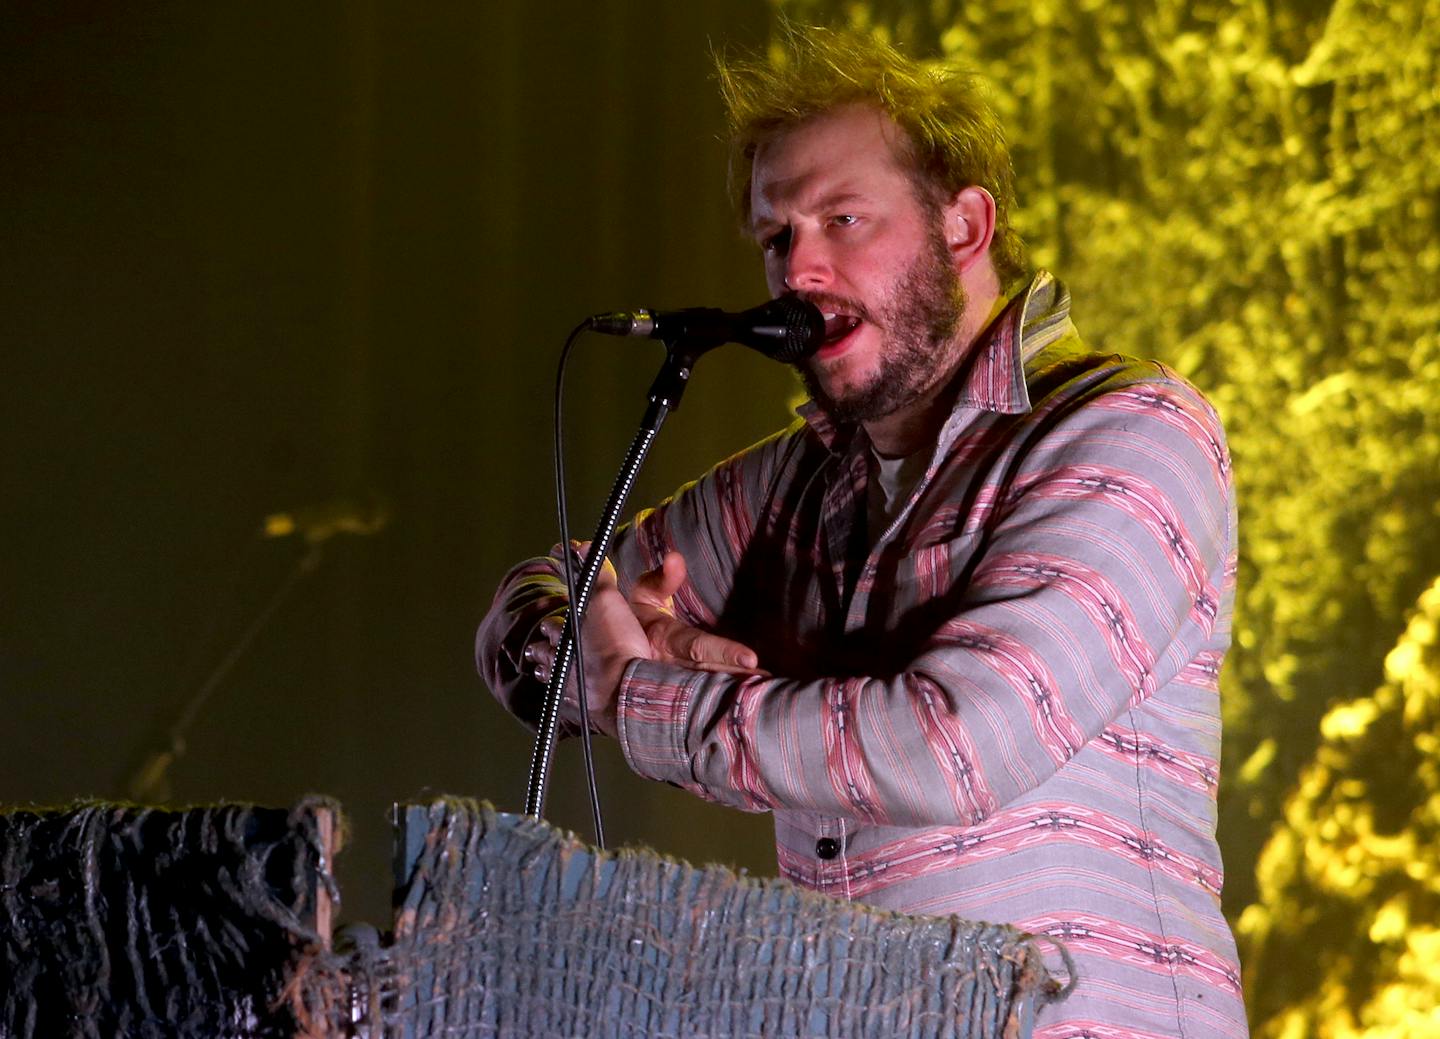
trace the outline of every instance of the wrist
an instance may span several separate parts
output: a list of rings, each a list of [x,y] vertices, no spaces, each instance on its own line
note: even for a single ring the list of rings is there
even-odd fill
[[[605,733],[620,741],[622,721],[628,710],[628,679],[638,664],[649,657],[634,656],[621,663],[618,680],[612,697],[609,702],[609,709],[605,719]]]

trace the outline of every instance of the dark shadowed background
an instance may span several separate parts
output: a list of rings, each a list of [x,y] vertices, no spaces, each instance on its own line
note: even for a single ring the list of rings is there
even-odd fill
[[[117,797],[211,668],[304,552],[297,540],[258,538],[263,517],[348,497],[382,496],[394,518],[377,537],[339,537],[199,716],[169,777],[174,804],[234,798],[280,804],[320,791],[345,803],[353,833],[339,864],[346,918],[388,919],[390,802],[434,790],[482,797],[519,810],[532,741],[491,699],[473,671],[472,632],[504,570],[556,541],[550,470],[550,397],[555,358],[567,329],[588,313],[643,305],[744,307],[765,298],[758,258],[738,233],[725,196],[720,108],[709,73],[711,45],[763,46],[771,10],[762,0],[563,0],[542,4],[8,5],[0,29],[0,519],[2,534],[0,803]],[[683,407],[667,426],[633,500],[652,501],[719,458],[787,422],[793,379],[761,358],[722,352],[705,358]],[[570,379],[573,516],[587,533],[640,413],[661,348],[648,342],[586,339]],[[671,853],[774,871],[768,817],[741,817],[633,778],[609,745],[599,759],[613,841],[642,840]],[[564,744],[551,795],[551,818],[589,834],[576,745]]]

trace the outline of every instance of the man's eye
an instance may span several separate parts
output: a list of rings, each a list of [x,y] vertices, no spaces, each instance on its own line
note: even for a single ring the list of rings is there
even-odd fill
[[[762,239],[761,244],[762,249],[765,253],[783,255],[787,252],[791,235],[789,229],[784,229]]]
[[[855,224],[858,218],[852,214],[839,214],[831,218],[832,225],[841,226],[851,226]]]

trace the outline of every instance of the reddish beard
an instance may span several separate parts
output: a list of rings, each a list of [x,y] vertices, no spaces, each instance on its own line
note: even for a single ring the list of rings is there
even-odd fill
[[[924,248],[873,311],[856,300],[822,294],[804,295],[823,310],[830,306],[853,315],[874,326],[882,337],[877,371],[864,385],[833,395],[825,390],[813,359],[796,367],[809,394],[832,419],[839,423],[856,423],[886,418],[922,397],[949,366],[940,363],[958,330],[965,307],[965,296],[939,229],[931,232]]]

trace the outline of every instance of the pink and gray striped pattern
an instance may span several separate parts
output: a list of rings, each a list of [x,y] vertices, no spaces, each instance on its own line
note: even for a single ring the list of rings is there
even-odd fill
[[[1235,569],[1235,513],[1228,457],[1217,416],[1197,391],[1164,366],[1090,351],[1070,323],[1068,293],[1042,272],[979,343],[925,476],[888,531],[865,531],[868,444],[862,429],[836,427],[810,405],[793,427],[726,461],[627,528],[614,556],[624,586],[674,548],[686,556],[692,578],[675,603],[682,619],[751,644],[774,678],[732,678],[644,660],[630,665],[620,695],[623,752],[636,772],[744,810],[774,812],[780,873],[811,889],[896,910],[1004,922],[1062,941],[1075,957],[1081,980],[1072,997],[1037,1020],[1038,1037],[1237,1037],[1246,1033],[1235,944],[1218,906],[1222,871],[1215,835],[1220,739],[1217,675],[1228,642]],[[538,692],[518,665],[536,622],[559,601],[553,560],[532,560],[510,574],[479,634],[476,657],[493,691],[524,717]]]

